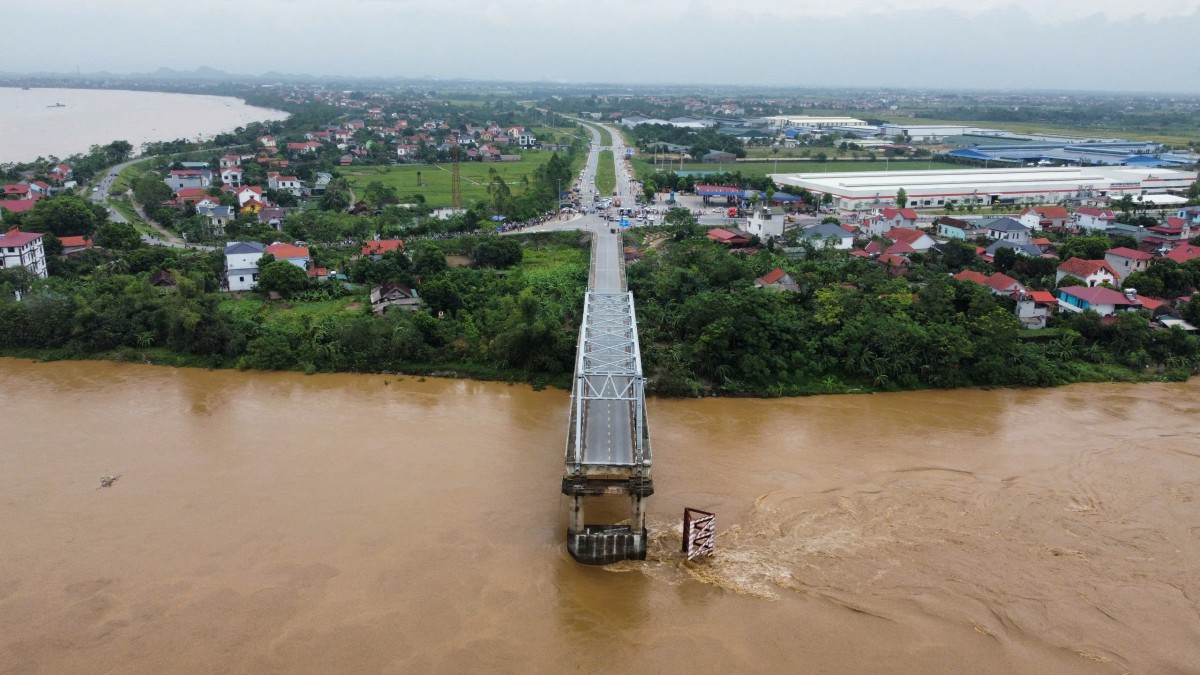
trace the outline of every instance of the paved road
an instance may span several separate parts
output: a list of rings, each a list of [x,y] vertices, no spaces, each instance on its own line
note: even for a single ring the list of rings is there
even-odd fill
[[[583,412],[584,429],[581,455],[584,465],[626,466],[634,464],[634,407],[629,401],[615,400],[591,400],[586,402]],[[620,294],[627,291],[621,275],[622,248],[619,228],[594,214],[589,214],[569,222],[553,224],[553,229],[586,229],[592,231],[597,240],[590,290],[596,293]],[[591,205],[596,189],[594,182],[600,149],[600,135],[593,127],[587,126],[593,137],[593,145],[584,169],[580,185],[583,205]],[[613,149],[617,180],[617,192],[624,204],[632,204],[633,191],[624,159],[624,147],[618,134],[613,132]],[[619,390],[630,385],[632,378],[627,376],[614,376],[609,385]],[[600,386],[607,378],[593,377],[593,386]]]

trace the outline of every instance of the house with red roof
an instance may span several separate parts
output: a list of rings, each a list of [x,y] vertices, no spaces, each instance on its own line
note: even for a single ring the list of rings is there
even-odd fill
[[[1056,283],[1060,283],[1066,276],[1072,276],[1085,282],[1088,287],[1094,287],[1102,283],[1117,284],[1117,275],[1105,260],[1086,260],[1074,257],[1059,265],[1056,272]]]
[[[31,189],[29,184],[25,183],[19,183],[15,184],[5,184],[3,187],[3,195],[5,199],[27,199],[31,197]]]
[[[759,288],[767,288],[775,290],[790,292],[799,292],[799,286],[791,276],[780,267],[776,267],[771,271],[755,280],[755,286]]]
[[[363,246],[361,252],[362,256],[368,256],[373,260],[377,261],[381,259],[385,253],[392,252],[404,252],[404,246],[403,241],[398,239],[393,239],[389,240],[375,240],[366,242]]]
[[[723,228],[713,228],[708,231],[706,235],[708,239],[715,241],[718,243],[736,247],[749,245],[750,241],[748,237],[740,232]]]
[[[1031,230],[1063,230],[1070,221],[1070,215],[1066,208],[1061,206],[1039,206],[1026,209],[1020,213],[1018,218],[1020,222]]]
[[[1164,258],[1169,259],[1177,263],[1183,263],[1193,259],[1200,258],[1200,247],[1189,244],[1185,244],[1176,247],[1166,254]],[[5,205],[1,201],[0,206]]]
[[[229,166],[221,169],[220,172],[221,179],[224,184],[235,187],[239,187],[243,184],[244,172],[239,166]]]
[[[33,198],[29,199],[0,200],[0,211],[6,211],[10,213],[24,213],[30,211],[40,198]]]
[[[924,253],[931,249],[937,242],[924,231],[909,228],[897,227],[893,227],[884,234],[884,236],[896,243],[902,243],[906,244],[912,248],[914,252]]]
[[[1010,297],[1017,293],[1022,293],[1027,290],[1021,283],[1011,277],[999,272],[986,276],[973,270],[964,270],[956,274],[952,275],[955,279],[977,283],[986,287],[995,295]]]
[[[881,210],[879,214],[880,218],[886,223],[889,228],[907,228],[911,229],[917,227],[918,214],[914,209],[908,208],[895,208],[889,207]]]
[[[15,227],[0,235],[0,269],[10,269],[18,267],[24,267],[40,278],[46,278],[48,274],[43,243],[43,234],[39,233],[23,232]]]
[[[987,285],[988,281],[988,276],[974,270],[964,270],[951,276],[960,281],[968,281],[983,285]]]
[[[266,136],[262,136],[257,139],[259,144],[266,148],[274,149],[276,146],[276,140],[273,136],[267,135]]]
[[[994,294],[1009,297],[1019,292],[1025,292],[1026,288],[1017,280],[1002,273],[997,272],[990,276],[985,284]]]
[[[1052,293],[1045,291],[1027,291],[1025,292],[1018,292],[1013,296],[1016,303],[1016,315],[1024,327],[1032,330],[1045,328],[1049,318],[1057,307],[1057,300]]]
[[[68,165],[59,163],[48,174],[51,179],[58,182],[66,182],[73,179],[73,169]]]
[[[1076,286],[1069,286],[1058,289],[1058,302],[1060,309],[1073,312],[1092,310],[1103,316],[1110,316],[1119,311],[1137,310],[1143,307],[1136,298],[1136,294],[1132,290],[1128,290],[1124,293],[1101,286],[1092,287]]]
[[[1171,248],[1181,243],[1189,241],[1192,236],[1192,230],[1191,223],[1186,219],[1173,216],[1167,218],[1165,223],[1147,228],[1147,233],[1142,240],[1142,245],[1157,248]]]
[[[1080,207],[1075,212],[1074,217],[1077,225],[1085,230],[1097,230],[1102,231],[1108,229],[1116,220],[1115,213],[1109,209],[1103,209],[1096,207]]]
[[[1105,252],[1105,261],[1116,276],[1118,280],[1123,280],[1133,273],[1147,270],[1153,258],[1152,254],[1126,247],[1116,247]]]
[[[309,249],[306,247],[277,242],[266,247],[265,252],[274,256],[276,260],[284,260],[293,264],[302,269],[307,270],[311,261]]]
[[[77,252],[86,250],[95,246],[90,236],[64,236],[59,239],[63,247],[62,255],[66,256]]]

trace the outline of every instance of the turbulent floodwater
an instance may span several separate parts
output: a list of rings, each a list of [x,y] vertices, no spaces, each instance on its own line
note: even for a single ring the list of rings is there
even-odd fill
[[[1196,672],[1200,667],[1200,385],[1085,385],[1049,390],[962,391],[770,400],[651,401],[657,493],[651,500],[651,560],[599,568],[577,566],[564,552],[565,503],[558,493],[568,402],[566,393],[489,383],[375,376],[238,373],[85,362],[38,364],[0,358],[0,673],[114,672],[738,672]],[[684,505],[718,513],[718,557],[692,566],[680,561],[678,523]],[[122,476],[111,488],[98,488],[105,474]]]
[[[52,155],[63,158],[73,154],[87,152],[92,145],[104,145],[116,140],[125,140],[133,144],[135,155],[143,142],[208,138],[218,133],[230,131],[251,122],[283,119],[288,115],[281,111],[251,106],[236,98],[216,96],[116,90],[33,88],[27,90],[0,87],[0,163],[26,161]]]

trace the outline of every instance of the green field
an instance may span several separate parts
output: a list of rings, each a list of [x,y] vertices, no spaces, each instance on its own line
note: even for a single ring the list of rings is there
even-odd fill
[[[763,176],[773,173],[813,173],[865,171],[904,171],[934,169],[966,169],[965,165],[925,160],[889,160],[880,159],[875,161],[829,161],[825,162],[809,161],[741,162],[720,164],[684,162],[681,169],[685,171],[698,171],[716,173],[726,172],[730,173],[739,172],[744,176],[751,177]],[[645,176],[655,171],[653,164],[643,159],[636,159],[634,163],[635,170],[639,176]],[[665,171],[679,171],[681,166],[677,163],[667,165],[660,163],[659,169]]]
[[[595,181],[598,192],[602,195],[610,195],[616,186],[615,167],[613,152],[610,150],[604,150],[599,153]]]
[[[340,174],[348,180],[352,187],[364,188],[372,182],[379,182],[386,186],[394,187],[402,201],[408,196],[419,194],[424,196],[428,205],[435,207],[445,207],[451,205],[452,177],[452,164],[446,163],[437,165],[419,164],[364,166],[354,166],[341,169]],[[524,154],[520,162],[465,162],[460,164],[461,187],[465,205],[488,197],[486,186],[492,179],[490,172],[494,170],[517,192],[524,177],[531,177],[536,169],[549,161],[553,154],[549,152],[532,152]],[[419,171],[421,184],[417,185]]]

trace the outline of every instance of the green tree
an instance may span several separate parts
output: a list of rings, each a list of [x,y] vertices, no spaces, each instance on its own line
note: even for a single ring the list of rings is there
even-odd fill
[[[275,260],[261,267],[257,290],[265,292],[275,291],[287,296],[307,288],[308,280],[306,272],[290,262],[282,260]]]
[[[51,198],[39,200],[25,218],[23,227],[34,232],[48,232],[56,236],[89,235],[93,233],[96,227],[107,219],[107,215],[103,207],[99,205],[95,208],[82,198],[67,194],[62,194]]]
[[[1060,260],[1067,260],[1073,257],[1089,260],[1098,260],[1104,258],[1104,253],[1112,247],[1112,241],[1102,234],[1092,236],[1085,236],[1069,237],[1060,247],[1058,253]]]
[[[412,255],[412,263],[415,272],[423,277],[430,277],[443,271],[447,267],[445,255],[437,245],[429,242],[423,242],[414,247]]]
[[[121,223],[109,221],[99,227],[94,238],[96,245],[113,250],[126,250],[138,248],[141,243],[140,235],[133,225],[127,222]]]
[[[898,189],[895,199],[896,204],[900,208],[905,208],[908,202],[908,198],[907,191],[902,187]]]

